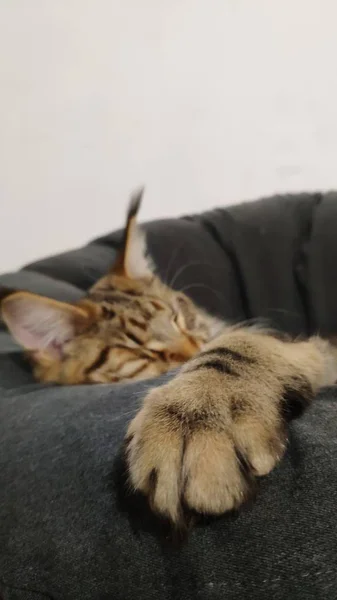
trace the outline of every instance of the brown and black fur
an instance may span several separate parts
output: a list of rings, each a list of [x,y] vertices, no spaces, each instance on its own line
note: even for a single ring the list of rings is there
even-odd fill
[[[141,198],[140,192],[133,199],[130,205],[122,248],[110,272],[95,284],[84,299],[73,305],[59,302],[27,292],[8,290],[2,294],[2,317],[15,338],[25,347],[31,358],[36,379],[67,384],[116,382],[157,376],[180,365],[180,372],[168,383],[151,391],[144,400],[143,406],[129,426],[126,441],[126,451],[129,479],[133,488],[147,495],[153,509],[177,524],[181,522],[184,507],[203,513],[219,514],[240,506],[252,492],[256,478],[270,472],[283,456],[287,441],[287,424],[308,406],[320,387],[334,383],[337,377],[337,347],[315,336],[306,341],[289,341],[257,328],[231,327],[205,313],[186,296],[167,287],[156,275],[150,260],[146,256],[145,239],[135,221]]]
[[[222,328],[222,324],[197,307],[185,294],[172,290],[155,275],[150,259],[146,257],[145,240],[135,221],[143,192],[139,192],[133,198],[130,204],[122,247],[110,271],[94,285],[84,299],[73,305],[42,297],[25,291],[3,290],[1,307],[3,318],[12,334],[26,350],[32,362],[35,376],[38,380],[66,384],[105,383],[154,377],[182,364],[202,348],[204,344]]]

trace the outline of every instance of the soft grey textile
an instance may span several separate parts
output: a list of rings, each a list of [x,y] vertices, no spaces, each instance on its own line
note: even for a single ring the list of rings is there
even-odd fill
[[[244,600],[307,600],[314,599],[335,600],[337,596],[337,539],[335,521],[337,494],[337,394],[334,387],[323,392],[303,418],[292,424],[289,451],[279,467],[262,481],[256,503],[238,516],[225,517],[197,527],[183,546],[174,547],[163,540],[162,531],[148,516],[141,501],[129,502],[121,491],[122,469],[119,453],[125,429],[147,388],[161,381],[124,385],[60,387],[35,384],[27,364],[7,334],[1,331],[0,348],[0,589],[5,600],[137,600]],[[170,279],[181,269],[174,283],[178,287],[189,287],[188,292],[212,311],[237,320],[260,316],[270,318],[278,328],[294,332],[336,331],[337,196],[332,194],[278,198],[179,220],[162,221],[148,225],[150,247],[162,275]],[[39,262],[20,273],[1,277],[2,284],[23,287],[62,299],[75,300],[103,273],[112,258],[121,234],[108,236],[79,250]]]

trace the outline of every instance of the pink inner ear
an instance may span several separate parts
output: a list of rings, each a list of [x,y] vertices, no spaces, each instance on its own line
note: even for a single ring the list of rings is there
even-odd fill
[[[74,315],[76,310],[50,300],[23,294],[18,294],[7,300],[4,307],[4,319],[10,331],[17,341],[25,348],[31,350],[40,350],[45,351],[56,357],[60,357],[64,345],[74,334]]]
[[[21,327],[20,328],[20,324],[15,323],[10,326],[10,330],[14,338],[15,338],[19,341],[21,345],[28,349],[39,349],[38,339],[32,334],[27,330]]]
[[[11,333],[24,348],[35,350],[44,350],[56,358],[59,358],[62,354],[63,345],[71,338],[64,335],[60,338],[60,331],[56,329],[49,331],[43,332],[38,327],[34,330],[30,330],[26,328],[19,323],[14,323],[10,328]]]

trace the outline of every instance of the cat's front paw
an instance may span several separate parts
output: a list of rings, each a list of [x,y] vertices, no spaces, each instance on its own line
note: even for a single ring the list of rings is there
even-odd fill
[[[256,476],[267,474],[282,457],[286,444],[286,430],[276,389],[274,398],[269,395],[269,407],[264,403],[265,393],[260,398],[256,397],[257,389],[246,390],[246,394],[235,386],[224,391],[211,387],[208,373],[182,375],[169,383],[150,392],[141,410],[130,424],[127,439],[127,457],[129,478],[133,488],[147,494],[152,509],[176,523],[181,520],[184,506],[205,514],[220,514],[239,507],[253,491]]]
[[[316,389],[325,379],[325,352],[315,340],[301,343],[284,343],[266,335],[239,331],[226,335],[184,366],[180,374],[167,384],[152,390],[146,398],[142,408],[130,424],[127,439],[127,458],[129,478],[133,488],[146,494],[153,509],[177,523],[183,515],[183,506],[205,514],[220,514],[239,507],[252,492],[256,477],[268,474],[283,456],[287,440],[287,421],[299,415],[310,402]]]

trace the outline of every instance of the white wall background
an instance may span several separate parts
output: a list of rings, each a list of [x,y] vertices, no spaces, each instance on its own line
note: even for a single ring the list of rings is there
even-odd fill
[[[73,246],[121,225],[129,192],[143,182],[147,188],[142,215],[143,219],[196,211],[279,191],[337,187],[337,3],[332,0],[0,0],[0,270],[14,268],[37,257]]]

